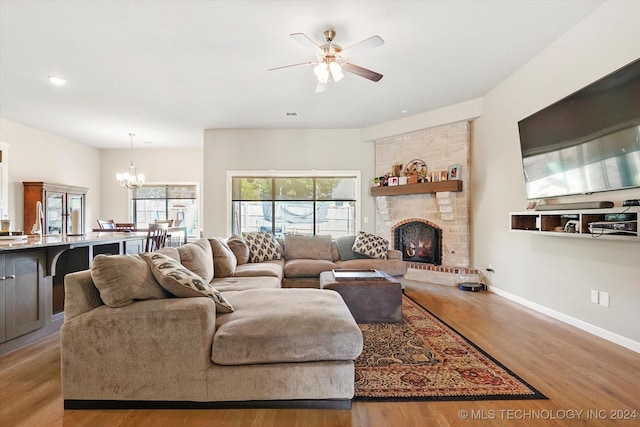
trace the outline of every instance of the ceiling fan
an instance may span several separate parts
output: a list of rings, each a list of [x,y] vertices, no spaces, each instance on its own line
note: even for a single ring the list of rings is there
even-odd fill
[[[303,33],[294,33],[289,35],[302,44],[313,49],[316,54],[316,61],[311,61],[283,66],[270,69],[269,71],[303,65],[309,65],[314,66],[314,72],[317,78],[318,83],[316,89],[316,93],[324,92],[327,88],[329,82],[336,82],[340,80],[344,77],[343,71],[351,73],[375,82],[379,81],[384,76],[374,71],[347,62],[347,53],[351,54],[376,47],[384,44],[383,39],[376,35],[370,37],[352,45],[344,49],[333,42],[336,32],[332,29],[324,31],[325,44],[319,45]]]

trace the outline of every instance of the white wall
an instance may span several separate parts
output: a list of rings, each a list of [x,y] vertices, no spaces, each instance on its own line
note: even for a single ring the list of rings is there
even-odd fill
[[[53,183],[88,187],[86,220],[85,229],[91,227],[90,222],[100,211],[101,201],[100,195],[101,191],[98,172],[100,168],[100,153],[98,149],[55,135],[8,120],[0,117],[0,141],[9,144],[9,210],[13,229],[30,231],[32,224],[23,224],[23,181],[41,181]]]
[[[361,188],[362,194],[361,217],[369,217],[369,224],[364,224],[361,220],[357,225],[358,230],[373,231],[373,222],[374,214],[372,198],[368,196],[370,183],[373,178],[374,148],[372,143],[362,142],[360,129],[331,130],[313,129],[302,130],[276,129],[210,129],[205,131],[204,146],[204,226],[205,236],[227,236],[230,229],[227,218],[227,192],[226,171],[231,170],[328,170],[361,170]]]
[[[476,268],[485,268],[491,262],[496,272],[489,275],[489,284],[509,296],[527,301],[613,333],[640,343],[638,316],[640,309],[640,244],[632,242],[576,239],[527,235],[508,231],[508,212],[525,210],[526,204],[522,172],[517,121],[562,98],[607,74],[640,57],[640,1],[612,1],[606,3],[523,67],[484,96],[483,115],[474,122],[472,150],[472,258]],[[571,197],[559,202],[585,200],[611,200],[617,204],[624,199],[640,197],[640,189],[615,192],[597,193],[589,197]],[[590,289],[610,292],[612,307],[606,308],[590,302]]]
[[[116,173],[125,171],[131,159],[130,150],[102,150],[5,119],[0,117],[0,142],[9,143],[9,210],[13,229],[30,229],[32,224],[23,225],[23,188],[22,181],[39,181],[88,187],[85,230],[97,227],[96,218],[111,218],[125,222],[129,219],[128,200],[128,191],[120,187],[115,180]],[[182,182],[197,183],[202,187],[203,149],[143,149],[134,151],[134,162],[140,172],[144,173],[148,183],[178,183]]]
[[[203,175],[203,149],[153,149],[145,148],[143,149],[134,149],[133,160],[138,172],[144,174],[147,183],[196,183],[201,186]],[[116,173],[126,172],[132,156],[130,150],[104,150],[100,151],[100,180],[102,187],[102,200],[101,219],[113,219],[119,222],[126,222],[130,221],[129,200],[129,190],[120,187],[116,180]],[[96,218],[92,218],[91,228],[97,227]]]

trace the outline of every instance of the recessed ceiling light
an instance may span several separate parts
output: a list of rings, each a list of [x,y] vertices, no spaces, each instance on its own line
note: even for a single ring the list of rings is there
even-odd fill
[[[406,110],[401,110],[401,114],[406,114],[410,111],[408,110],[404,109]]]
[[[58,85],[64,85],[66,82],[66,80],[60,77],[54,76],[48,76],[49,81],[53,84]]]

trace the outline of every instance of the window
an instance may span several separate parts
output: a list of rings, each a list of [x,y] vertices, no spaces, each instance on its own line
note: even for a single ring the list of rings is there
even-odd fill
[[[336,237],[355,233],[358,177],[354,174],[342,176],[231,176],[232,192],[231,228],[233,234],[255,231],[269,231],[276,235],[293,234],[313,235],[318,234],[329,234]]]
[[[137,228],[146,228],[147,224],[153,223],[157,220],[174,220],[174,225],[187,228],[187,237],[198,237],[198,201],[197,197],[198,191],[196,185],[172,185],[150,185],[132,190],[132,218]]]

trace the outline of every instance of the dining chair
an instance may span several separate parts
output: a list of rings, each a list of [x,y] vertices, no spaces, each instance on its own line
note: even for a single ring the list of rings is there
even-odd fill
[[[145,252],[152,252],[165,247],[168,229],[169,228],[167,223],[154,223],[148,225],[148,229],[146,241],[145,246]]]
[[[116,229],[116,225],[114,220],[102,220],[98,219],[97,221],[100,229],[110,229],[108,230]]]

